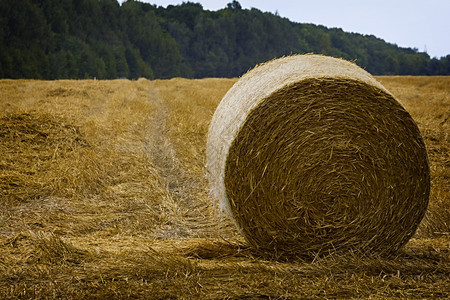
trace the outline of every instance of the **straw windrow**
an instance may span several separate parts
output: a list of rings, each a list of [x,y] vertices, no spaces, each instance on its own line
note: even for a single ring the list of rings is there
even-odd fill
[[[307,55],[289,57],[273,61],[256,68],[242,78],[223,99],[213,118],[208,137],[207,160],[212,189],[250,245],[264,253],[274,256],[309,256],[337,251],[358,251],[382,253],[393,253],[405,244],[414,233],[426,210],[430,187],[427,154],[419,130],[411,117],[389,92],[366,72],[355,65],[345,61],[322,56]]]

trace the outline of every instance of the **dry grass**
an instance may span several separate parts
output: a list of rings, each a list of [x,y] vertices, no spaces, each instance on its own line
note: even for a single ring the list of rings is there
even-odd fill
[[[251,251],[234,229],[229,219],[218,212],[218,204],[207,194],[207,183],[203,170],[206,135],[211,117],[219,101],[235,80],[223,79],[148,81],[46,81],[0,80],[0,298],[152,298],[156,299],[239,298],[293,299],[298,298],[449,298],[450,258],[449,130],[448,126],[450,77],[380,77],[380,81],[398,97],[417,122],[422,132],[429,151],[432,183],[429,210],[416,235],[395,258],[387,259],[373,257],[333,256],[308,262],[295,261],[281,262],[264,260]]]

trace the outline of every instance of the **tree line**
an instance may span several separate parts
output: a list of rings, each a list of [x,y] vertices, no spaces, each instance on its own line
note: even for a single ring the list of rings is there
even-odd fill
[[[166,8],[132,0],[128,0],[121,5],[115,0],[0,0],[0,78],[31,78],[42,79],[85,78],[111,79],[118,78],[167,78],[179,76],[189,78],[216,77],[238,77],[259,63],[278,57],[295,53],[318,53],[351,60],[375,75],[450,75],[450,55],[437,59],[415,49],[398,47],[372,35],[348,33],[340,29],[309,24],[292,22],[277,15],[255,9],[243,9],[238,1],[234,0],[221,10],[213,11],[204,10],[200,4],[188,2],[176,6],[170,5]]]

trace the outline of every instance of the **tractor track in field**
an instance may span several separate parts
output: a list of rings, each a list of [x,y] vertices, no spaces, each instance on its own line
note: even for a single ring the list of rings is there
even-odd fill
[[[176,151],[170,139],[167,121],[171,117],[170,109],[165,101],[161,96],[156,85],[152,82],[148,98],[151,103],[155,105],[156,109],[154,116],[147,126],[149,130],[147,134],[146,143],[144,147],[147,154],[151,159],[158,172],[167,192],[170,198],[164,200],[167,212],[172,215],[171,222],[162,225],[155,233],[157,238],[163,239],[181,237],[209,237],[216,234],[214,228],[218,222],[212,215],[207,213],[208,209],[207,205],[195,196],[205,189],[205,184],[198,179],[190,176],[183,165],[177,157]]]

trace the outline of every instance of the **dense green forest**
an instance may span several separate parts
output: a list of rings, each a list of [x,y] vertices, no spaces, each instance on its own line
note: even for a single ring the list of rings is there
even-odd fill
[[[293,22],[273,14],[254,9],[243,9],[238,1],[233,1],[219,11],[205,11],[200,4],[189,2],[165,8],[132,0],[128,0],[121,5],[115,0],[0,0],[0,78],[35,78],[39,79],[88,78],[110,79],[117,78],[166,78],[178,76],[190,78],[239,76],[258,63],[293,53],[319,53],[352,60],[373,74],[424,75],[450,75],[450,55],[437,59],[415,49],[398,47],[374,36],[345,32],[340,29]]]

